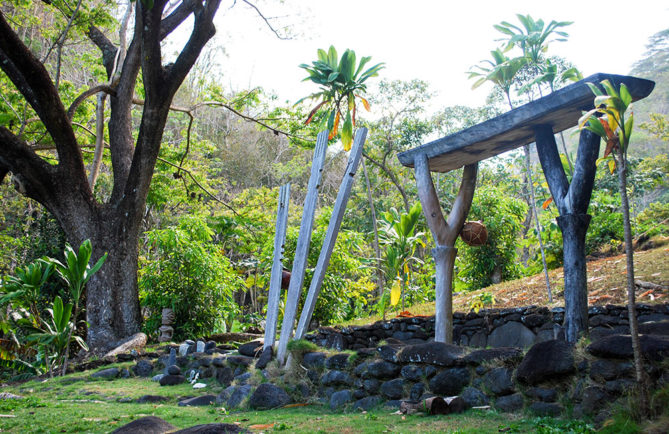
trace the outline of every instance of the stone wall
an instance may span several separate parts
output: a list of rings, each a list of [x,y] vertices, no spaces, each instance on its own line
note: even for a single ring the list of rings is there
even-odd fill
[[[454,315],[454,343],[462,346],[481,347],[509,347],[528,348],[536,343],[554,339],[560,339],[563,335],[562,324],[564,317],[564,308],[560,307],[551,309],[531,306],[518,308],[482,310],[478,313],[471,312],[466,314],[457,312]],[[430,341],[434,336],[434,317],[413,317],[409,318],[395,318],[388,321],[380,321],[370,325],[338,328],[322,327],[305,338],[322,347],[340,350],[376,347],[382,342],[395,343],[399,342],[416,344]],[[607,305],[589,307],[590,338],[594,341],[608,335],[628,333],[628,316],[626,306]],[[639,321],[642,325],[642,332],[645,330],[643,324],[669,320],[669,304],[653,305],[638,304],[637,309]]]

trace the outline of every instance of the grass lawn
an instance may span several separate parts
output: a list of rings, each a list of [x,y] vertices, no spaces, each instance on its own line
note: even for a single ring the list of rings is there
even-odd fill
[[[138,418],[151,415],[159,417],[179,428],[208,423],[236,423],[255,432],[281,431],[309,433],[326,432],[351,433],[410,432],[433,433],[456,432],[462,433],[513,432],[567,432],[573,427],[578,432],[589,432],[584,423],[546,418],[535,418],[520,414],[504,414],[489,410],[471,410],[461,415],[432,416],[395,414],[393,409],[383,407],[364,413],[359,411],[343,412],[331,411],[328,406],[313,404],[305,406],[262,411],[236,411],[228,413],[222,407],[180,407],[176,405],[180,398],[210,393],[215,395],[221,388],[217,386],[195,391],[187,384],[169,387],[162,387],[148,379],[136,378],[109,380],[91,380],[88,373],[78,373],[66,377],[41,381],[37,380],[3,387],[2,391],[26,396],[23,400],[0,400],[0,432],[31,433],[109,432]],[[137,398],[147,394],[166,396],[171,400],[158,404],[139,404],[135,402],[119,402],[120,399]]]

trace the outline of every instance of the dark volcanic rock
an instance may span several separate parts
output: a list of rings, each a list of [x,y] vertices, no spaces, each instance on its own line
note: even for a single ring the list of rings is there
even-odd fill
[[[399,365],[386,361],[378,361],[367,364],[367,368],[363,376],[367,378],[371,377],[376,378],[384,379],[385,378],[391,378],[397,376],[401,369]]]
[[[291,402],[291,400],[287,393],[282,388],[270,383],[264,383],[259,385],[257,389],[254,391],[249,400],[249,407],[255,409],[268,409],[281,407]]]
[[[669,335],[669,320],[660,321],[648,322],[639,324],[639,333],[644,334],[661,335],[665,335],[665,336]]]
[[[402,348],[402,346],[396,345],[384,345],[377,348],[379,354],[382,359],[391,362],[397,362],[397,355]]]
[[[587,347],[588,352],[597,357],[627,359],[633,357],[631,338],[629,335],[611,335],[602,338],[594,342]],[[653,335],[640,335],[641,352],[646,357],[653,360],[660,360],[665,357],[669,356],[669,336]]]
[[[378,396],[369,396],[358,400],[355,402],[353,406],[355,410],[360,409],[364,411],[368,411],[376,407],[381,403],[382,399]]]
[[[534,387],[526,390],[526,395],[536,400],[539,400],[545,402],[553,402],[557,401],[558,393],[556,389],[548,388]]]
[[[138,361],[132,369],[135,375],[141,377],[151,377],[153,372],[153,364],[147,360],[143,359]]]
[[[339,370],[344,369],[348,366],[348,362],[350,355],[346,353],[342,353],[333,355],[326,359],[325,364],[326,369],[337,369]]]
[[[430,391],[438,395],[451,396],[458,395],[464,387],[468,385],[470,381],[470,372],[465,368],[450,368],[439,373],[430,380],[429,385]]]
[[[471,387],[465,387],[460,395],[465,401],[469,407],[482,406],[489,405],[489,400],[487,396],[482,392],[478,389]]]
[[[114,378],[118,376],[120,372],[120,368],[108,368],[96,372],[92,374],[91,375],[92,378],[100,378],[109,379]]]
[[[227,360],[228,364],[235,366],[242,367],[247,367],[255,360],[251,357],[249,357],[241,355],[239,356],[228,356],[226,360]]]
[[[251,357],[258,357],[262,351],[263,347],[263,340],[255,340],[250,342],[249,342],[239,346],[238,351],[241,355]]]
[[[496,348],[477,350],[472,352],[466,356],[464,358],[465,363],[477,365],[494,360],[497,360],[501,362],[522,360],[523,352],[520,348],[510,347],[499,347],[501,348]]]
[[[487,341],[488,346],[495,348],[500,347],[517,347],[524,348],[529,347],[535,342],[535,334],[522,323],[514,321],[509,321],[494,329],[489,335]]]
[[[251,385],[242,385],[240,386],[234,386],[234,388],[231,392],[230,396],[227,401],[227,408],[233,408],[238,407],[251,392]]]
[[[572,349],[570,345],[564,341],[558,340],[551,340],[536,344],[529,350],[518,367],[516,373],[518,380],[527,384],[534,385],[539,383],[544,380],[575,372],[574,359]]]
[[[175,427],[167,422],[155,416],[147,416],[135,420],[113,431],[112,434],[160,434],[169,432],[175,429]]]
[[[374,394],[378,392],[381,384],[379,380],[375,379],[365,379],[362,384],[363,389],[369,393],[370,394]]]
[[[599,382],[603,382],[617,378],[618,374],[617,363],[609,360],[603,359],[599,359],[592,362],[590,369],[590,377],[594,380]]]
[[[201,396],[190,398],[178,402],[178,406],[206,406],[210,405],[216,401],[216,396],[212,395],[204,395]]]
[[[270,361],[272,360],[273,354],[273,347],[269,346],[263,350],[255,365],[256,369],[265,369]]]
[[[591,414],[600,409],[604,406],[609,399],[607,394],[605,390],[601,387],[597,386],[591,386],[585,388],[583,392],[581,405],[584,413]]]
[[[326,354],[322,352],[308,352],[303,355],[302,363],[305,367],[313,369],[319,369],[324,367],[325,360]]]
[[[495,407],[499,410],[503,412],[513,412],[521,410],[523,406],[523,399],[521,393],[515,393],[515,394],[498,397],[495,402]]]
[[[512,377],[513,372],[512,369],[502,367],[498,368],[495,368],[491,370],[484,376],[483,381],[486,388],[493,394],[497,396],[506,395],[513,393],[515,389]]]
[[[347,389],[339,391],[333,393],[330,398],[330,408],[334,410],[335,409],[340,407],[347,403],[352,401],[353,397],[351,391]]]
[[[411,364],[413,365],[406,365],[401,368],[401,373],[402,377],[408,380],[415,381],[420,381],[424,374],[423,369],[419,366]]]
[[[177,375],[181,374],[181,369],[176,365],[172,365],[167,368],[167,374],[170,375]]]
[[[329,386],[344,385],[348,386],[353,384],[353,380],[350,375],[344,372],[336,370],[331,370],[324,374],[321,378],[321,384],[325,386]]]
[[[383,383],[380,390],[383,395],[389,399],[401,399],[403,395],[404,379],[398,378]]]
[[[555,403],[541,402],[533,402],[528,408],[530,412],[539,416],[545,416],[558,417],[562,413],[563,409],[559,404]]]
[[[156,395],[145,395],[137,399],[137,403],[150,403],[165,402],[170,400],[168,397]]]
[[[181,384],[185,382],[186,382],[186,378],[182,375],[166,375],[161,378],[159,382],[161,386],[169,386]]]
[[[239,426],[233,424],[213,423],[211,424],[202,424],[176,431],[173,434],[228,434],[249,433],[249,431]]]
[[[414,384],[413,385],[410,390],[410,392],[409,399],[413,401],[418,401],[425,391],[425,385],[421,382]]]
[[[216,371],[216,378],[219,383],[224,387],[226,387],[230,385],[234,378],[234,374],[233,370],[229,367],[222,368],[218,368]]]
[[[403,363],[423,363],[441,366],[453,366],[461,357],[465,353],[462,347],[439,342],[430,342],[425,344],[411,345],[403,348],[398,355],[398,360]]]

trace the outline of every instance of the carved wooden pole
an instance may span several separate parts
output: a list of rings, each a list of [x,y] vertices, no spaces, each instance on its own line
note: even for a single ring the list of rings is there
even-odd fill
[[[277,215],[274,245],[274,256],[270,280],[268,299],[268,303],[264,342],[264,349],[271,348],[274,344],[276,337],[276,330],[283,268],[282,263],[286,233],[288,215],[290,192],[290,184],[288,183],[280,187]]]
[[[328,130],[318,134],[312,165],[303,212],[291,274],[290,284],[288,290],[277,354],[277,359],[281,365],[284,361],[288,342],[292,336],[297,309],[307,264],[308,254],[311,239],[313,223],[321,181],[322,168],[324,162],[328,139]]]
[[[354,177],[360,162],[361,156],[367,133],[367,128],[360,128],[356,133],[354,143],[350,153],[346,169],[344,173],[338,194],[335,203],[326,234],[308,292],[295,334],[295,339],[301,339],[307,332],[311,319],[323,281],[339,231],[346,207],[354,181]]]
[[[537,150],[552,196],[560,214],[557,221],[563,235],[565,315],[564,324],[566,341],[574,343],[583,335],[587,335],[588,329],[587,272],[585,254],[585,237],[591,217],[587,212],[592,192],[596,170],[596,161],[599,151],[600,137],[587,130],[583,130],[580,135],[577,159],[571,183],[567,180],[559,155],[552,128],[549,124],[535,127]]]
[[[435,260],[436,270],[435,280],[436,290],[435,342],[453,343],[452,300],[452,289],[453,269],[457,250],[454,245],[470,209],[475,189],[478,166],[478,162],[465,166],[459,192],[447,221],[443,215],[430,173],[428,160],[426,155],[422,154],[415,157],[414,164],[418,193],[427,222],[436,244],[432,252]]]

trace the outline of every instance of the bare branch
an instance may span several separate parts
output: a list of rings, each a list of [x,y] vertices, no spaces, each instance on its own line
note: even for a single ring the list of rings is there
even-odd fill
[[[259,9],[256,5],[247,0],[241,0],[255,10],[258,15],[265,23],[268,27],[275,35],[278,39],[283,40],[290,40],[290,37],[282,36],[272,25],[269,18],[265,17],[263,13]]]
[[[90,88],[85,91],[74,100],[70,106],[67,111],[67,116],[70,121],[72,120],[74,113],[79,105],[86,99],[91,96],[100,92],[103,92],[115,96],[115,89],[108,85],[104,84],[100,84]]]

